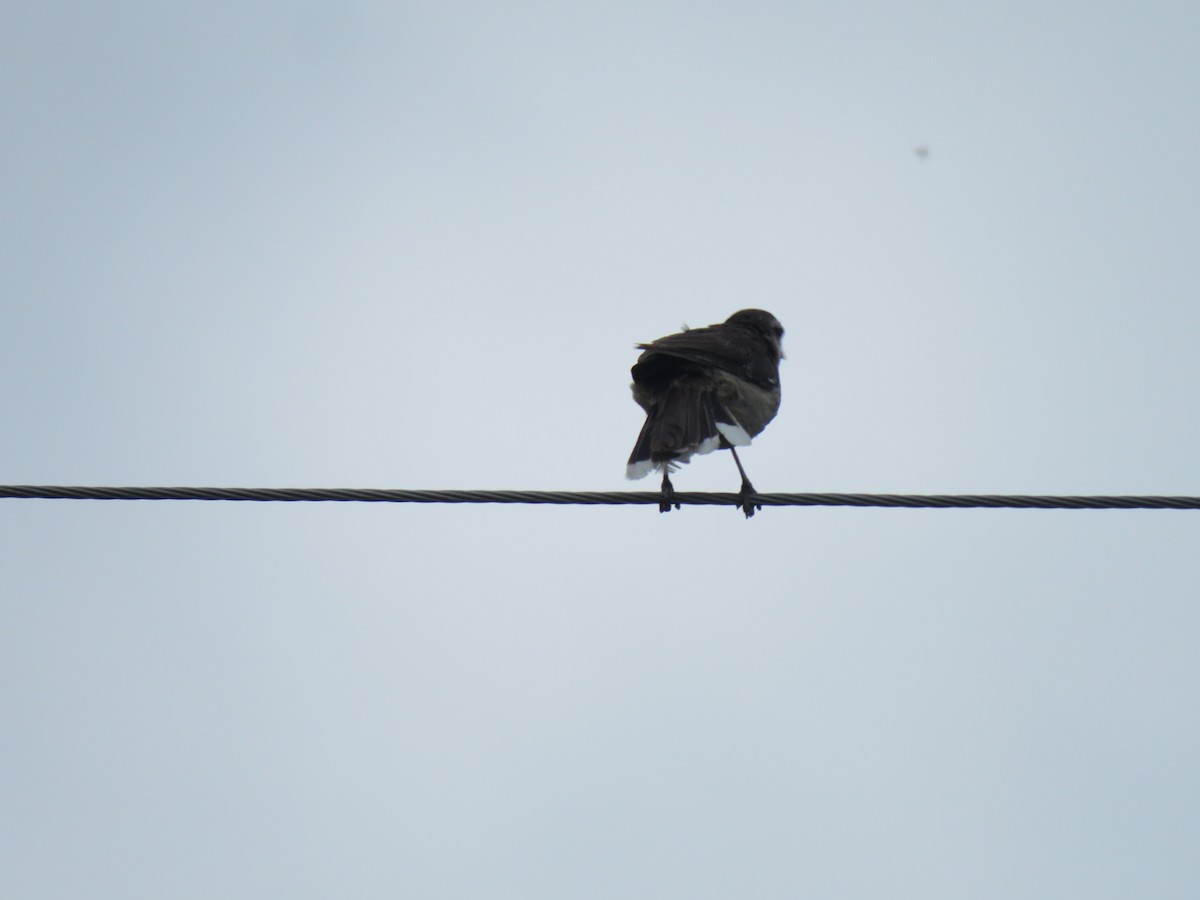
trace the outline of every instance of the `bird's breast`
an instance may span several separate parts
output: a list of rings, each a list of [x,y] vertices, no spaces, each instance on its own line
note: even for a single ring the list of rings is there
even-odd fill
[[[716,388],[718,396],[729,411],[747,431],[752,436],[759,434],[778,412],[781,400],[781,392],[778,385],[768,388],[764,388],[726,373],[720,373],[717,378]]]

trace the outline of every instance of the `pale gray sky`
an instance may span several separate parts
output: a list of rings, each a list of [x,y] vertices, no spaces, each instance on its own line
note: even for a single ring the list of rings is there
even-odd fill
[[[1200,268],[1200,8],[1193,3],[396,3],[32,3],[6,10],[0,41],[0,335],[0,483],[622,490],[624,464],[641,421],[627,388],[635,344],[751,306],[772,310],[788,329],[781,415],[742,457],[761,491],[1200,494],[1195,407]],[[1194,898],[1200,891],[1198,513],[768,509],[747,523],[735,510],[222,504],[6,501],[0,512],[0,896],[26,898],[459,897]],[[714,453],[680,472],[680,490],[736,490],[733,461]]]

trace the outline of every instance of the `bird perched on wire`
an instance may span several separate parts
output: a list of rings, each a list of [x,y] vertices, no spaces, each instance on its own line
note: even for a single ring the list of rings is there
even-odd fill
[[[779,362],[784,356],[781,344],[784,328],[770,312],[749,308],[732,314],[724,323],[683,331],[637,347],[643,351],[631,370],[633,398],[648,414],[627,464],[626,478],[637,479],[658,468],[663,472],[660,512],[670,511],[675,490],[668,475],[696,454],[705,454],[717,449],[730,449],[742,478],[739,507],[749,519],[756,509],[751,500],[754,490],[733,448],[748,445],[776,415],[780,404]]]

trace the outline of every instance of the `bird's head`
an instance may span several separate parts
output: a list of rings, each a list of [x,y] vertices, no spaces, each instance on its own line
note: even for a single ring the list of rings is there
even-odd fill
[[[776,317],[765,310],[753,309],[747,309],[736,312],[727,319],[725,325],[735,325],[760,334],[768,341],[774,350],[777,361],[785,357],[781,341],[785,332],[783,327]]]

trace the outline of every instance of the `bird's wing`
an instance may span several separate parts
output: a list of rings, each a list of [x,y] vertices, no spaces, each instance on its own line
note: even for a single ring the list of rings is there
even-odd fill
[[[634,368],[634,378],[638,381],[638,370],[645,366],[656,369],[673,359],[708,368],[724,371],[763,386],[772,386],[778,383],[778,370],[769,353],[763,353],[758,340],[747,340],[747,335],[719,326],[711,326],[686,331],[661,338],[649,344],[638,345],[644,350]]]

